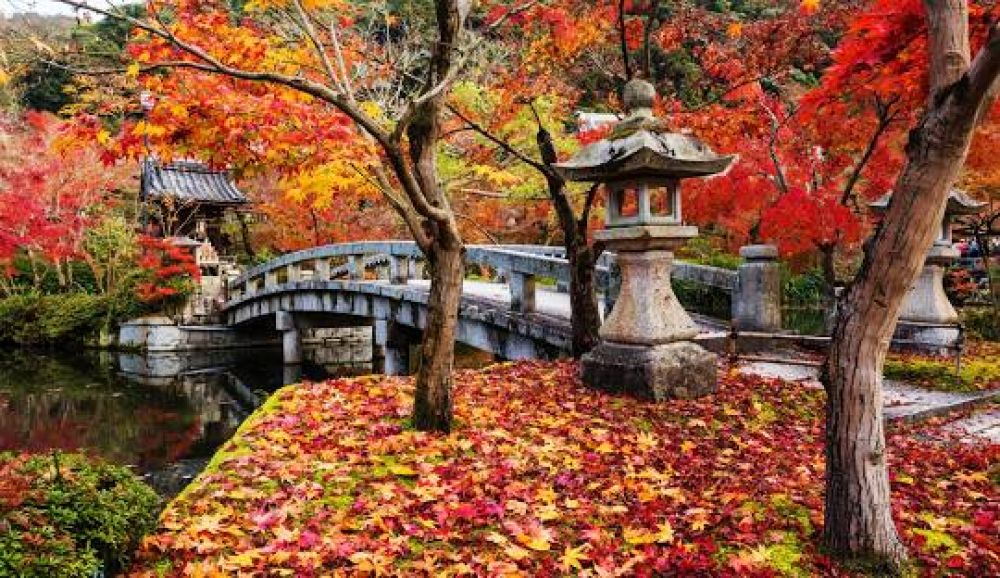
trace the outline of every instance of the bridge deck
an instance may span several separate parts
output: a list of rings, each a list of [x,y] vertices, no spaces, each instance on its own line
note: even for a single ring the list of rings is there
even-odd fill
[[[535,314],[562,321],[568,323],[570,318],[570,298],[568,293],[558,292],[554,286],[538,286],[535,299]],[[511,296],[509,285],[501,283],[495,283],[471,280],[466,279],[463,285],[463,298],[489,301],[497,307],[510,309]],[[691,315],[693,319],[703,333],[714,333],[726,328],[725,324],[699,315]],[[406,286],[420,288],[429,292],[430,280],[409,280]],[[602,307],[600,314],[603,321],[604,312]]]

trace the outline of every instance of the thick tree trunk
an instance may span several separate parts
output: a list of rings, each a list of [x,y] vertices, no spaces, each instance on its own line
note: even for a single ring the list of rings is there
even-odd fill
[[[429,296],[427,321],[421,345],[421,361],[417,376],[413,418],[414,428],[423,431],[450,432],[452,415],[452,374],[454,350],[458,321],[457,314],[461,299],[464,271],[463,248],[458,237],[453,237],[444,242],[437,243],[428,256],[428,263],[431,273],[431,287]]]
[[[917,275],[941,222],[947,196],[967,153],[973,131],[982,107],[989,104],[992,84],[1000,71],[1000,47],[995,30],[986,49],[969,69],[965,1],[956,0],[926,0],[931,33],[932,59],[931,82],[933,97],[920,125],[911,132],[907,150],[907,163],[894,188],[894,195],[883,221],[865,255],[865,261],[841,308],[822,378],[827,392],[826,455],[826,496],[824,540],[833,556],[868,559],[892,571],[907,557],[892,520],[882,405],[882,372],[884,360],[905,294]]]

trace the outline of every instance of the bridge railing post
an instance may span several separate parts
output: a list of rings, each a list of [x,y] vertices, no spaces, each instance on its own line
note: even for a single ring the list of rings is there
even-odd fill
[[[286,266],[286,282],[290,283],[294,283],[300,281],[302,276],[302,271],[300,265],[297,263],[293,263]]]
[[[348,262],[348,276],[350,280],[355,281],[363,280],[364,276],[364,255],[349,255],[347,260]]]
[[[265,272],[264,280],[264,284],[265,288],[270,288],[274,287],[278,285],[278,272],[276,269],[272,269]]]
[[[536,281],[534,275],[515,271],[510,274],[511,309],[521,313],[530,313],[535,311],[536,305]]]
[[[772,245],[751,245],[740,248],[740,254],[744,261],[739,267],[736,284],[732,296],[732,319],[734,328],[747,331],[780,332],[782,327],[782,313],[781,300],[782,296],[781,269],[778,259],[778,249]]]
[[[423,268],[421,261],[417,256],[412,258],[408,259],[408,279],[423,279]]]
[[[330,259],[322,258],[318,259],[314,260],[314,280],[321,281],[329,281],[331,274]]]
[[[409,258],[405,256],[394,255],[390,255],[389,268],[389,276],[391,284],[406,284],[409,277]]]

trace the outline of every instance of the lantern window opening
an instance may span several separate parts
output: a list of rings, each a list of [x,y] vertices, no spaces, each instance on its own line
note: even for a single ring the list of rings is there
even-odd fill
[[[614,227],[637,225],[681,224],[679,188],[677,179],[658,179],[633,179],[607,183],[610,191],[607,209],[607,226]]]

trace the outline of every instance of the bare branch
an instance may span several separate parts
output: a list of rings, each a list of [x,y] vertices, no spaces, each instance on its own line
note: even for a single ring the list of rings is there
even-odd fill
[[[585,227],[588,224],[591,210],[596,199],[596,195],[600,188],[600,183],[594,183],[587,191],[580,219],[579,220],[581,225]]]
[[[626,27],[625,0],[619,0],[618,13],[618,24],[620,40],[620,48],[623,61],[626,81],[631,80],[633,76],[633,72],[631,66],[626,36]]]
[[[302,4],[300,0],[293,0],[299,18],[299,22],[297,22],[322,63],[324,70],[329,78],[342,92],[347,93],[346,88],[334,70],[328,54],[319,39],[309,16]]]
[[[862,173],[875,151],[882,136],[896,118],[896,113],[891,109],[899,100],[898,95],[886,100],[876,97],[875,103],[877,119],[876,128],[868,142],[861,157],[854,167],[847,181],[839,203],[844,207],[853,197],[853,191],[860,179]]]
[[[500,148],[533,168],[547,175],[550,169],[546,166],[525,154],[506,141],[494,135],[485,128],[469,118],[454,106],[448,104],[448,109],[459,118],[471,129],[492,142]]]

